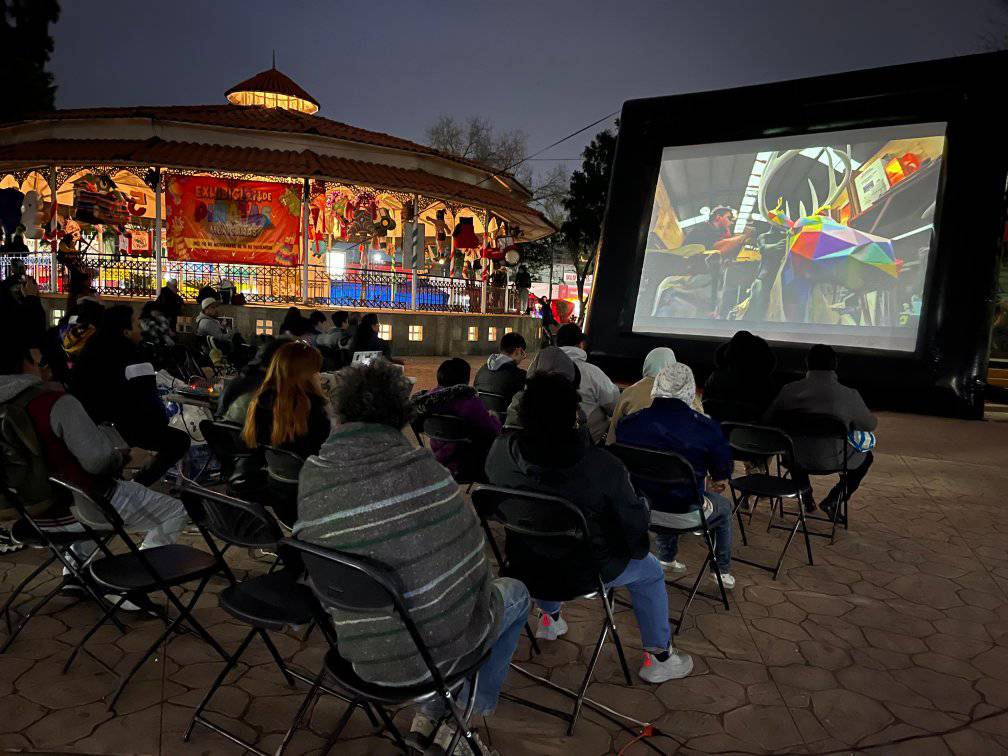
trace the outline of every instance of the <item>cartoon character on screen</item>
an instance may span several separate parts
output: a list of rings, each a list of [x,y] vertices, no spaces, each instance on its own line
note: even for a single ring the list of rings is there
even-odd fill
[[[773,273],[769,297],[762,290],[764,279],[758,277],[747,303],[752,306],[754,298],[766,302],[765,321],[831,324],[877,325],[868,304],[868,292],[876,292],[887,298],[901,272],[903,261],[896,257],[891,240],[853,228],[832,218],[830,214],[847,185],[852,171],[851,148],[849,144],[844,153],[827,146],[823,152],[826,162],[829,193],[825,201],[820,204],[813,180],[807,177],[813,211],[808,213],[803,201],[799,203],[799,217],[792,221],[789,204],[781,196],[771,210],[766,203],[767,188],[786,163],[800,154],[801,150],[770,153],[757,194],[757,206],[761,215],[785,233],[784,250],[778,270]],[[850,315],[849,299],[851,293],[856,294],[860,307],[860,315]],[[844,166],[843,179],[838,182],[834,165],[838,158]]]

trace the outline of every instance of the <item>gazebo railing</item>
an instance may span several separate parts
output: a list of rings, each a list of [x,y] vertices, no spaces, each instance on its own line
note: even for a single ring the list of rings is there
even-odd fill
[[[486,286],[479,280],[436,276],[410,271],[391,271],[348,268],[334,273],[323,266],[309,266],[307,304],[303,293],[304,269],[300,267],[195,262],[163,260],[163,277],[178,281],[180,294],[188,301],[196,301],[200,289],[205,286],[218,287],[223,280],[230,281],[248,304],[305,304],[312,306],[397,310],[413,310],[413,277],[416,276],[416,311],[469,313],[514,313],[517,308],[514,288]],[[91,272],[93,286],[100,295],[154,298],[157,294],[155,262],[152,258],[91,254],[81,256],[81,264]],[[61,268],[55,287],[49,281],[51,260],[49,252],[17,256],[25,262],[27,273],[37,280],[41,291],[60,292],[66,289],[66,272]],[[0,255],[0,274],[7,277],[13,257]]]

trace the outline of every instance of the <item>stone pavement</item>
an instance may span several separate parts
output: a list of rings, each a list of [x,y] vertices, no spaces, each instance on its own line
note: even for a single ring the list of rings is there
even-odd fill
[[[740,564],[732,570],[738,580],[729,613],[698,598],[677,643],[696,659],[691,677],[657,686],[624,686],[611,645],[604,653],[590,697],[635,719],[656,724],[663,735],[649,741],[664,753],[775,753],[983,754],[1008,752],[1008,515],[1006,511],[1008,423],[976,423],[887,414],[881,416],[876,465],[852,504],[850,532],[841,532],[834,546],[814,538],[815,566],[808,566],[796,542],[779,579]],[[59,672],[71,645],[95,619],[95,608],[62,597],[0,658],[0,749],[38,753],[236,754],[241,751],[207,729],[197,729],[189,745],[180,740],[195,705],[221,667],[211,651],[189,636],[174,639],[133,679],[114,718],[104,707],[118,680],[97,661],[83,654],[65,677]],[[211,707],[211,715],[267,751],[275,747],[304,693],[285,688],[263,647],[256,642]],[[558,720],[506,701],[493,716],[476,722],[484,740],[504,754],[606,754],[623,750],[632,735],[592,711],[585,712],[572,739]],[[571,632],[531,661],[524,638],[517,656],[530,670],[570,687],[578,683],[600,625],[598,603],[584,600],[565,609]],[[126,614],[127,635],[105,628],[88,645],[96,657],[116,670],[125,669],[161,630],[156,621]],[[323,697],[287,753],[319,753],[343,705]],[[389,742],[372,736],[365,718],[356,714],[333,754],[395,753]],[[318,670],[323,652],[317,635],[306,644],[292,633],[273,636],[284,657],[304,670]],[[210,594],[196,612],[225,647],[232,648],[246,631],[221,611]],[[24,551],[0,558],[0,601],[38,563],[41,553]],[[753,519],[748,557],[770,559],[778,552],[784,533],[765,533],[766,507],[761,505]],[[513,673],[505,689],[548,705],[567,705],[558,696]],[[634,671],[643,656],[631,611],[622,608],[616,618]],[[699,565],[698,539],[685,537],[682,557],[692,569]],[[434,360],[407,368],[429,386]],[[260,571],[264,566],[244,557],[234,561],[241,570]],[[649,749],[636,742],[625,753],[644,754]],[[404,710],[397,720],[407,727],[411,715]],[[681,593],[672,591],[672,606],[680,606]]]

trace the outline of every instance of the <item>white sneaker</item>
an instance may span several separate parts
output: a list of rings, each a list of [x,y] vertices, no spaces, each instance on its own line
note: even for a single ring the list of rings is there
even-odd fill
[[[645,652],[644,662],[639,671],[639,677],[649,683],[659,684],[669,680],[678,679],[689,675],[693,668],[693,660],[690,655],[670,647],[670,654],[667,660],[661,662],[652,654]]]
[[[542,612],[536,628],[535,636],[537,639],[550,640],[555,640],[568,632],[568,625],[562,616],[555,619],[548,613]]]
[[[440,747],[447,756],[472,756],[472,751],[468,743],[463,737],[459,737],[455,747],[450,754],[447,750],[458,727],[452,719],[444,723],[438,731],[433,744]],[[489,750],[481,741],[478,734],[473,733],[480,754],[487,756],[498,756],[498,752]]]
[[[721,573],[720,575],[722,584],[726,590],[732,590],[735,586],[735,578],[729,573]],[[710,578],[715,585],[717,584],[717,576],[711,573]]]
[[[675,574],[683,574],[687,572],[687,566],[682,562],[677,560],[667,561],[663,561],[659,560],[664,571]]]

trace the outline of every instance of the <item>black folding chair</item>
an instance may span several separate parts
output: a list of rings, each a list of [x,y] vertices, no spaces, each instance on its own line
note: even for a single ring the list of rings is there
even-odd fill
[[[220,477],[222,481],[230,480],[240,460],[252,456],[252,452],[244,444],[241,440],[242,426],[231,423],[206,419],[199,422],[199,429],[211,451],[220,463]]]
[[[771,572],[775,581],[779,573],[792,540],[800,527],[804,537],[809,565],[814,563],[804,507],[805,497],[811,494],[810,488],[801,486],[781,472],[781,459],[794,459],[794,445],[788,434],[777,428],[739,423],[725,423],[722,427],[736,458],[760,458],[770,460],[767,473],[754,473],[732,478],[730,484],[733,500],[733,513],[736,517],[744,546],[748,544],[741,510],[744,505],[749,505],[750,519],[760,498],[768,498],[771,502],[770,520],[767,529],[787,530],[789,534],[775,566],[771,567],[732,555],[736,561]],[[797,501],[797,514],[793,527],[784,527],[773,522],[774,509],[779,507],[783,513],[784,500]],[[769,473],[770,463],[777,462],[777,475]]]
[[[219,607],[251,628],[218,675],[196,709],[184,736],[187,743],[197,723],[201,724],[248,750],[261,756],[269,755],[204,716],[203,712],[228,675],[235,667],[255,637],[260,637],[289,686],[293,687],[295,678],[312,686],[315,680],[287,666],[269,635],[269,631],[280,632],[293,627],[310,626],[315,620],[316,601],[309,588],[298,582],[303,570],[300,564],[286,565],[276,571],[239,581],[223,559],[224,550],[218,544],[276,551],[283,534],[275,519],[262,505],[203,488],[192,482],[186,482],[179,493],[188,513],[199,529],[210,549],[224,565],[223,572],[230,585],[219,594]],[[291,723],[275,753],[281,755],[295,734],[295,723]],[[357,704],[351,701],[347,719]]]
[[[397,616],[401,620],[410,639],[415,646],[430,676],[430,680],[406,686],[391,686],[369,682],[358,675],[351,662],[340,655],[336,635],[327,623],[319,622],[330,645],[323,670],[298,713],[299,720],[317,697],[321,685],[327,677],[352,696],[355,702],[367,702],[378,714],[395,743],[407,753],[413,750],[402,736],[385,707],[415,704],[436,698],[442,700],[458,728],[445,752],[452,754],[460,738],[465,739],[473,753],[479,756],[481,751],[468,724],[474,706],[479,670],[489,655],[493,640],[492,636],[453,667],[447,675],[440,670],[413,619],[398,578],[387,566],[367,558],[288,538],[281,541],[281,551],[286,561],[288,548],[300,554],[312,588],[321,606],[362,614]],[[457,704],[453,696],[468,680],[470,695],[464,711]],[[338,737],[348,718],[345,714],[329,741]]]
[[[276,447],[265,445],[263,449],[267,467],[269,492],[271,496],[270,505],[280,521],[288,529],[292,527],[296,518],[299,475],[305,461],[301,456],[292,451]]]
[[[810,476],[838,476],[841,487],[841,495],[834,508],[833,516],[829,518],[813,514],[806,515],[807,519],[831,523],[829,534],[812,530],[811,535],[830,538],[830,544],[834,543],[838,523],[842,523],[844,530],[848,530],[848,511],[849,493],[847,489],[850,455],[850,446],[847,440],[849,428],[840,420],[832,416],[818,413],[796,412],[779,412],[773,416],[773,423],[789,434],[794,442],[794,456],[783,460],[785,466],[800,470]],[[823,460],[832,458],[838,461],[833,464],[823,464]]]
[[[491,392],[478,392],[479,397],[488,411],[494,413],[502,423],[506,418],[507,412],[510,404],[510,400],[502,394]]]
[[[62,586],[60,582],[22,614],[19,623],[12,629],[11,617],[16,608],[15,602],[29,584],[56,562],[62,565],[70,576],[79,582],[85,594],[104,610],[109,609],[109,603],[89,578],[86,567],[92,556],[81,557],[70,548],[75,545],[92,545],[97,551],[100,541],[108,542],[115,534],[107,532],[98,532],[85,524],[77,523],[77,530],[56,530],[44,527],[43,520],[32,515],[14,490],[8,489],[6,498],[21,517],[11,527],[11,534],[15,539],[29,548],[48,549],[49,555],[16,586],[1,610],[6,624],[7,637],[0,649],[0,654],[6,651],[33,618],[54,598],[61,592]],[[127,632],[125,626],[113,615],[110,619],[121,633]]]
[[[116,703],[131,678],[173,632],[186,632],[183,621],[226,661],[229,657],[221,646],[195,618],[192,611],[212,576],[223,571],[225,565],[217,556],[186,545],[174,544],[141,550],[127,532],[122,518],[107,499],[95,492],[88,492],[73,484],[51,477],[53,483],[68,490],[74,495],[78,510],[77,518],[89,523],[103,520],[126,547],[126,553],[112,553],[107,541],[98,541],[103,556],[92,559],[87,566],[89,578],[101,589],[121,596],[114,605],[109,606],[99,620],[84,636],[67,661],[65,672],[84,645],[127,599],[144,600],[145,608],[159,617],[167,628],[122,678],[108,705],[108,710],[114,712]],[[178,611],[174,618],[150,600],[150,596],[161,593]],[[185,605],[173,589],[197,583],[191,599]]]
[[[563,498],[532,492],[478,484],[472,490],[472,500],[497,559],[502,555],[489,528],[488,522],[499,522],[506,532],[508,553],[502,564],[501,574],[524,582],[532,597],[540,600],[564,602],[600,596],[604,611],[603,625],[578,693],[554,684],[548,686],[576,700],[570,715],[560,714],[568,723],[567,735],[572,735],[605,642],[611,631],[627,686],[633,686],[633,682],[613,616],[613,589],[607,589],[601,576],[596,572],[586,581],[584,574],[594,572],[591,540],[584,514],[575,505]],[[539,710],[557,714],[555,710],[536,706]],[[524,670],[512,663],[524,675]]]
[[[458,417],[433,413],[422,416],[414,422],[414,430],[421,444],[429,448],[431,441],[447,444],[453,444],[460,448],[459,459],[466,459],[475,452],[477,445],[469,425],[466,421]],[[453,476],[460,485],[471,486],[479,481],[474,479],[463,471]]]
[[[722,399],[710,399],[704,398],[703,407],[706,414],[721,423],[728,422],[738,422],[747,423],[758,422],[763,414],[759,407],[742,401]]]
[[[652,510],[651,532],[657,535],[686,535],[698,530],[702,533],[707,549],[707,555],[695,579],[678,619],[670,617],[670,621],[675,627],[675,635],[680,632],[692,601],[699,592],[700,582],[709,567],[715,576],[719,587],[722,604],[726,610],[730,609],[726,590],[716,564],[713,533],[704,511],[704,497],[698,485],[696,474],[690,463],[679,454],[623,444],[616,444],[606,448],[622,461],[630,474],[631,480],[640,495],[647,495],[643,488],[660,487],[675,490],[689,490],[692,494],[679,514],[697,513],[697,524],[684,528],[661,525],[662,513]],[[666,585],[685,590],[678,582],[666,579]]]

